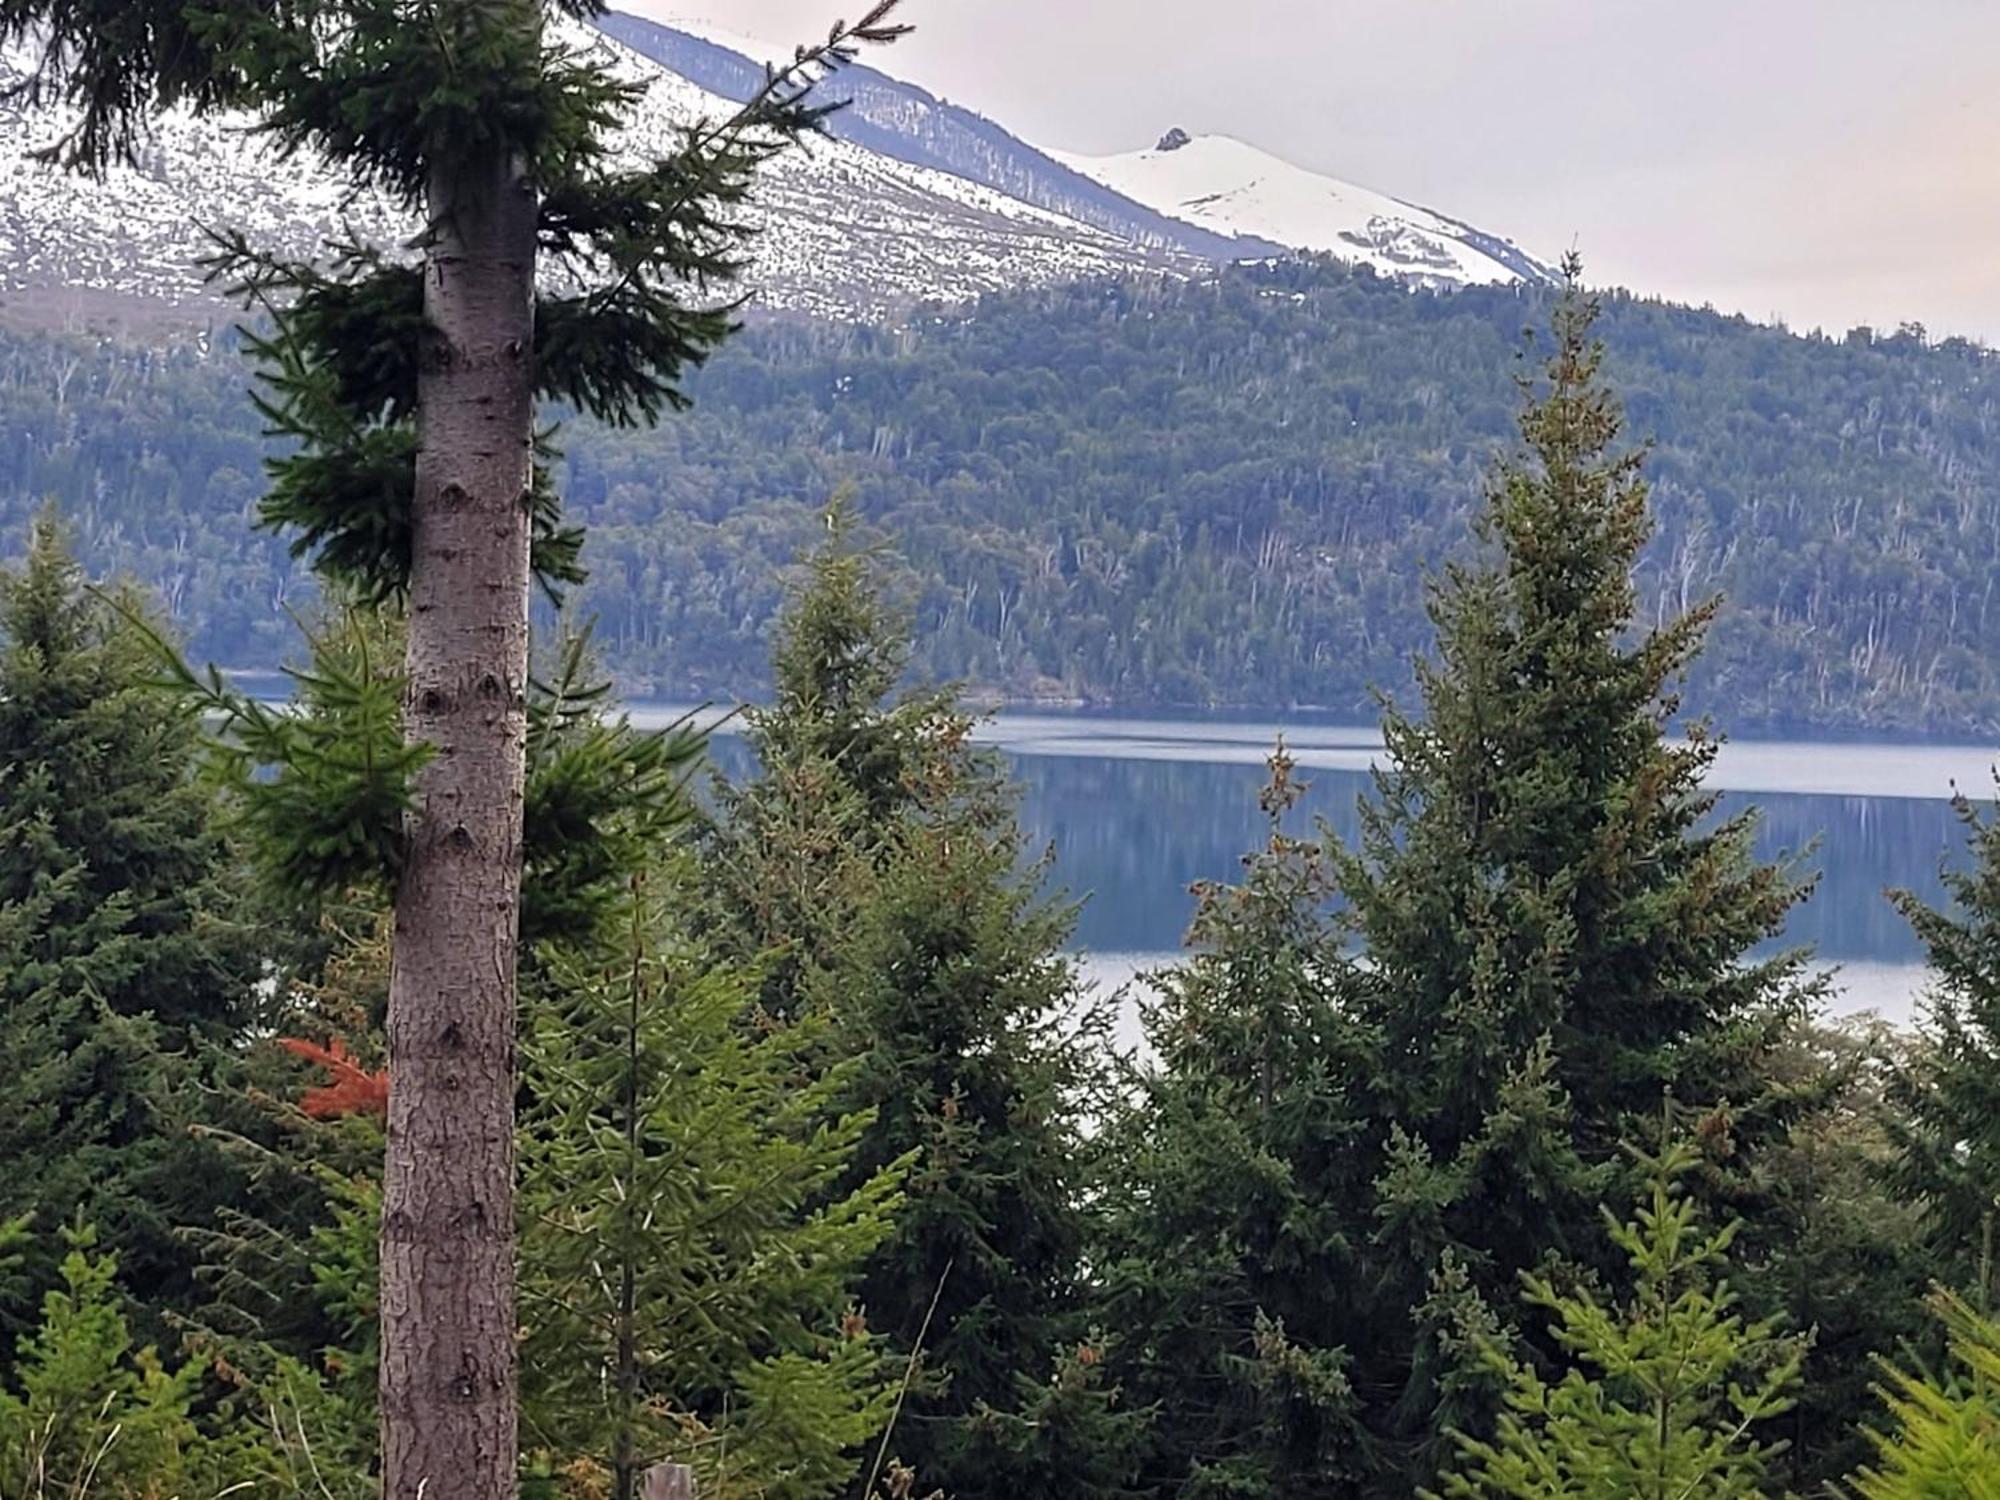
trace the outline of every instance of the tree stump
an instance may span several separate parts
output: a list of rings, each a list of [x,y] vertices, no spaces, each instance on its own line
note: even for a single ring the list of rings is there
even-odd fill
[[[697,1488],[693,1469],[687,1465],[671,1463],[660,1463],[649,1468],[641,1475],[640,1500],[697,1500]]]

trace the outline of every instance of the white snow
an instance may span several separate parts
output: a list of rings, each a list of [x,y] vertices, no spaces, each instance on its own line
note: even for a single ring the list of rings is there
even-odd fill
[[[32,109],[5,91],[34,60],[31,49],[0,49],[0,296],[26,300],[42,290],[86,290],[174,305],[205,299],[195,261],[211,248],[203,226],[240,228],[256,243],[293,259],[319,256],[329,239],[354,236],[382,246],[405,243],[418,226],[400,205],[348,190],[340,173],[310,159],[283,161],[248,118],[172,113],[156,124],[133,165],[110,167],[98,181],[43,166],[30,153],[74,124],[74,113],[61,105]],[[937,169],[908,164],[848,141],[819,140],[783,154],[766,170],[743,216],[757,230],[745,283],[763,306],[845,318],[872,318],[920,300],[961,302],[989,292],[1141,270],[1197,275],[1205,263]],[[1174,150],[1095,158],[1049,154],[1140,203],[1207,228],[1272,244],[1326,251],[1429,286],[1518,280],[1502,259],[1508,249],[1445,217],[1299,168],[1235,139],[1211,135]],[[619,72],[649,84],[626,129],[621,154],[634,161],[673,151],[687,125],[732,114],[736,106],[593,31],[574,25],[567,41],[602,49]],[[704,22],[675,21],[681,27],[754,58],[789,58],[792,44],[743,39]]]
[[[1194,136],[1176,149],[1153,149],[1099,157],[1052,151],[1048,154],[1118,192],[1165,213],[1222,233],[1255,237],[1297,249],[1329,253],[1341,259],[1428,284],[1503,283],[1522,279],[1516,272],[1469,241],[1467,226],[1380,193],[1298,167],[1257,147],[1227,135]]]
[[[59,107],[32,108],[3,94],[34,56],[20,47],[0,51],[0,296],[75,287],[183,304],[204,296],[194,262],[210,248],[202,226],[239,227],[259,244],[293,257],[314,257],[329,239],[351,233],[383,246],[406,240],[418,226],[408,213],[374,195],[350,195],[337,173],[312,160],[283,161],[246,118],[172,113],[158,123],[133,166],[114,166],[95,181],[36,163],[30,154],[73,124],[74,113]],[[743,218],[756,229],[746,281],[762,306],[840,317],[873,317],[918,299],[960,301],[987,292],[1139,268],[1177,268],[1174,258],[945,172],[912,166],[844,141],[819,140],[780,156],[765,172]],[[611,41],[580,29],[569,40],[603,49],[619,72],[649,81],[648,91],[629,121],[620,154],[631,161],[673,150],[685,126],[734,113],[735,106]]]

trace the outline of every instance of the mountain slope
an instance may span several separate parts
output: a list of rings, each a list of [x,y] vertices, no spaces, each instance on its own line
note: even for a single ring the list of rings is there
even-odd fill
[[[597,617],[596,647],[635,692],[701,696],[759,692],[769,623],[789,566],[818,533],[814,513],[844,481],[903,558],[924,675],[1121,706],[1306,704],[1371,718],[1370,685],[1407,692],[1411,655],[1430,641],[1421,580],[1471,544],[1465,521],[1513,434],[1521,329],[1546,325],[1548,292],[1514,285],[1414,297],[1394,281],[1317,262],[1276,262],[1186,281],[1147,276],[991,296],[972,309],[880,325],[772,319],[735,341],[689,383],[694,409],[648,432],[567,426],[561,486],[571,513],[590,528],[579,617]],[[1657,438],[1649,466],[1659,526],[1635,583],[1649,624],[1721,594],[1727,603],[1688,700],[1734,727],[1948,731],[1988,738],[2000,722],[2000,359],[1960,340],[1931,348],[1914,335],[1809,339],[1696,310],[1614,296],[1603,320],[1608,376],[1627,402],[1634,440]],[[125,569],[159,589],[199,658],[268,666],[297,645],[280,605],[300,606],[308,581],[277,539],[251,529],[262,447],[237,359],[0,332],[0,556],[44,495],[60,499],[98,570]]]
[[[373,195],[347,196],[337,178],[309,161],[282,162],[245,119],[171,115],[160,122],[135,165],[111,168],[99,182],[64,174],[30,160],[34,148],[59,136],[74,120],[64,108],[32,109],[6,92],[33,60],[16,47],[0,53],[0,295],[23,305],[62,288],[186,305],[204,300],[194,262],[208,248],[203,224],[229,224],[292,256],[314,255],[328,238],[351,234],[379,244],[401,242],[417,227],[407,213]],[[986,292],[1114,271],[1194,267],[1199,263],[1177,244],[1145,241],[1085,223],[952,173],[836,139],[784,155],[768,172],[745,219],[763,231],[754,247],[751,281],[763,306],[842,317],[871,316],[918,299],[960,300]],[[733,103],[613,42],[578,34],[576,41],[606,48],[619,72],[651,82],[626,136],[634,153],[669,150],[682,126],[731,112]]]
[[[1222,234],[1276,242],[1289,248],[1327,253],[1345,261],[1438,287],[1475,283],[1552,282],[1551,270],[1509,242],[1434,212],[1293,165],[1248,143],[1223,135],[1192,136],[1176,128],[1150,150],[1100,157],[1050,153],[1061,161],[1119,193]]]
[[[832,139],[784,156],[768,172],[745,219],[759,229],[750,279],[762,307],[865,319],[924,300],[959,302],[982,294],[1139,270],[1198,275],[1219,262],[1280,258],[1291,246],[1317,249],[1431,286],[1547,277],[1545,269],[1510,244],[1450,219],[1289,167],[1249,147],[1215,138],[1168,151],[1086,161],[1039,150],[989,120],[875,68],[857,64],[827,84],[826,97],[847,106],[830,120]],[[330,238],[399,244],[417,227],[409,215],[371,195],[353,195],[313,161],[282,162],[246,119],[171,115],[159,122],[136,162],[89,181],[34,163],[33,149],[62,135],[75,116],[59,106],[31,108],[11,91],[35,58],[20,46],[0,51],[0,296],[18,319],[79,302],[216,311],[192,266],[209,247],[203,225],[228,225],[295,259],[317,255]],[[728,113],[763,80],[762,49],[691,22],[665,26],[614,12],[601,19],[601,35],[573,28],[572,42],[603,47],[621,73],[651,82],[627,134],[634,153],[667,150],[686,124]]]
[[[825,98],[844,106],[828,123],[832,135],[901,162],[945,171],[1144,247],[1173,250],[1211,261],[1264,258],[1284,252],[1278,243],[1219,232],[1127,197],[970,110],[938,99],[923,88],[858,62],[825,84]],[[764,61],[782,58],[790,50],[738,37],[698,21],[677,21],[668,26],[614,10],[596,22],[603,33],[716,94],[738,101],[748,98],[764,79]]]

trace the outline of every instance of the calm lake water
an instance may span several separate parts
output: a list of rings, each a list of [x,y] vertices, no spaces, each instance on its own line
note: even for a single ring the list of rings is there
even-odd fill
[[[1356,832],[1355,803],[1380,744],[1376,731],[1311,722],[1160,720],[1055,713],[1007,714],[984,725],[979,735],[1006,753],[1023,788],[1022,819],[1035,838],[1054,847],[1056,880],[1083,903],[1077,941],[1091,976],[1113,987],[1172,958],[1191,915],[1193,881],[1236,878],[1243,853],[1262,839],[1256,799],[1269,749],[1280,732],[1310,783],[1300,815],[1324,817],[1347,836]],[[1954,788],[1990,800],[1998,749],[1989,747],[1745,741],[1726,745],[1711,776],[1726,812],[1752,803],[1764,811],[1759,848],[1765,858],[1797,858],[1818,880],[1814,895],[1794,913],[1786,940],[1811,946],[1835,973],[1837,1009],[1907,1020],[1924,983],[1921,949],[1884,892],[1904,888],[1941,902],[1941,868],[1965,862],[1964,832],[1949,803]],[[654,708],[642,714],[649,723],[670,715]]]

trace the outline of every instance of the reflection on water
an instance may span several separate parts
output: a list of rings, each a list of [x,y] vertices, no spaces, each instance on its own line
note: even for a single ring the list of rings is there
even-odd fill
[[[1087,899],[1080,936],[1087,946],[1108,951],[1154,951],[1176,945],[1190,910],[1187,889],[1197,879],[1234,879],[1244,853],[1262,841],[1262,821],[1255,800],[1262,773],[1258,768],[1180,762],[1027,756],[1014,765],[1024,790],[1023,819],[1036,836],[1055,845],[1059,875],[1068,888]],[[1796,910],[1788,935],[1838,959],[1914,962],[1920,951],[1908,927],[1883,898],[1885,889],[1906,888],[1938,898],[1940,863],[1962,853],[1963,833],[1948,801],[1908,798],[1726,793],[1721,799],[1724,812],[1754,803],[1764,812],[1757,846],[1765,858],[1799,857],[1802,874],[1819,876],[1812,898]],[[1358,836],[1356,802],[1367,780],[1358,772],[1321,771],[1311,774],[1299,817],[1320,817],[1346,839]]]
[[[1254,801],[1262,773],[1253,766],[1028,755],[1014,767],[1024,787],[1023,822],[1055,848],[1058,876],[1083,901],[1078,943],[1091,953],[1159,955],[1177,946],[1192,910],[1188,887],[1198,879],[1235,879],[1243,855],[1261,839],[1261,817]],[[1757,846],[1765,858],[1798,860],[1802,876],[1816,879],[1812,895],[1795,910],[1785,937],[1841,967],[1842,1008],[1905,1016],[1921,979],[1921,947],[1884,892],[1910,888],[1932,901],[1942,900],[1940,867],[1963,856],[1963,832],[1947,800],[1921,798],[1725,793],[1722,812],[1754,803],[1764,810]],[[1301,814],[1320,817],[1348,839],[1358,835],[1356,801],[1367,781],[1360,772],[1323,770],[1312,774]]]
[[[1111,988],[1172,956],[1192,912],[1189,886],[1198,879],[1235,879],[1244,853],[1262,840],[1256,801],[1262,762],[1281,727],[1275,723],[1131,720],[1079,715],[1003,715],[980,732],[1009,755],[1023,790],[1022,821],[1036,840],[1055,849],[1057,880],[1083,904],[1078,937],[1094,977]],[[1942,901],[1940,866],[1964,859],[1963,833],[1948,800],[1954,786],[1988,796],[1996,752],[1984,748],[1752,742],[1726,746],[1712,778],[1726,813],[1754,803],[1764,811],[1757,845],[1763,858],[1796,858],[1816,888],[1793,915],[1785,940],[1810,946],[1837,971],[1841,1008],[1906,1018],[1922,983],[1921,949],[1884,892],[1909,888],[1932,902]],[[1322,817],[1345,837],[1356,833],[1355,803],[1379,740],[1373,730],[1305,723],[1283,725],[1288,745],[1310,775],[1301,817]],[[718,742],[721,758],[740,765],[741,747]],[[667,714],[648,710],[642,718],[656,723]]]

